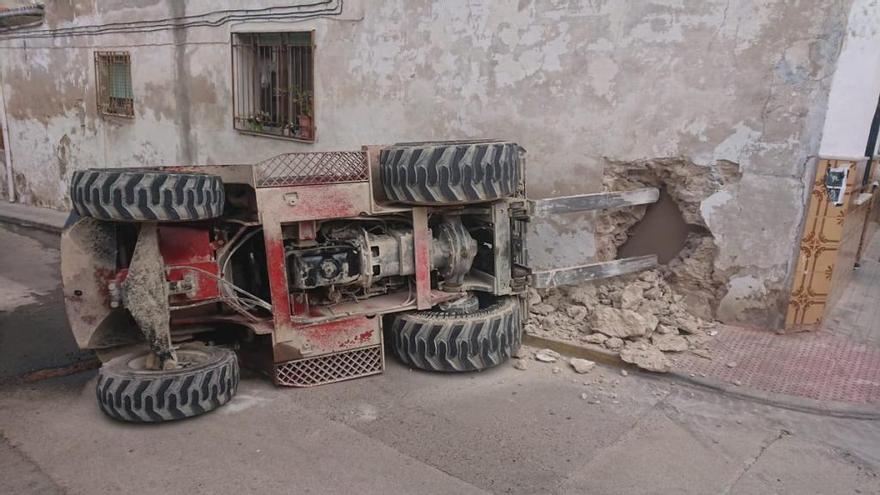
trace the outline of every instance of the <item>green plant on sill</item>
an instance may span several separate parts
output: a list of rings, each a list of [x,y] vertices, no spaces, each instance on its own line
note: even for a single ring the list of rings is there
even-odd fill
[[[312,101],[313,95],[311,91],[291,86],[290,91],[292,101],[300,108],[300,114],[308,117],[312,117]]]
[[[269,115],[265,112],[257,112],[256,114],[252,114],[248,116],[245,120],[247,124],[249,130],[256,132],[261,132],[264,130],[263,126],[263,122],[268,119]]]

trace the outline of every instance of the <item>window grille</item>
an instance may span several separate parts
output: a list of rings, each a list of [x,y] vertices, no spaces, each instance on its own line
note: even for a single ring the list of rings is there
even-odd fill
[[[233,89],[234,128],[241,131],[278,136],[307,141],[314,141],[316,129],[314,123],[314,79],[313,32],[285,32],[281,33],[235,33],[232,38]]]
[[[95,52],[95,58],[98,108],[99,112],[108,115],[127,117],[134,117],[133,96],[130,66],[130,55],[126,52]]]

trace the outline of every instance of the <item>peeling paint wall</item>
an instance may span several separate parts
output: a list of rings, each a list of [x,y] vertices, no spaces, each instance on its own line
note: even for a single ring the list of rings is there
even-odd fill
[[[215,27],[136,34],[0,41],[0,72],[9,122],[16,191],[23,202],[60,208],[69,207],[66,189],[71,173],[78,168],[187,163],[250,163],[280,152],[355,148],[365,143],[494,136],[518,141],[529,151],[527,179],[533,197],[600,191],[605,163],[678,158],[706,167],[737,163],[743,177],[702,201],[701,214],[717,245],[716,270],[729,274],[729,289],[716,310],[721,320],[775,326],[781,322],[805,200],[806,171],[817,153],[830,84],[850,8],[849,0],[781,2],[678,0],[638,1],[582,0],[381,0],[362,2],[348,0],[342,17],[298,22],[236,23]],[[232,129],[229,32],[239,30],[314,30],[316,35],[316,143],[312,145],[240,134]],[[171,17],[233,7],[233,1],[47,1],[47,25],[56,27]],[[582,263],[595,257],[594,218],[587,214],[538,225],[530,248],[541,266]],[[136,118],[110,119],[96,115],[93,50],[124,49],[131,53]]]

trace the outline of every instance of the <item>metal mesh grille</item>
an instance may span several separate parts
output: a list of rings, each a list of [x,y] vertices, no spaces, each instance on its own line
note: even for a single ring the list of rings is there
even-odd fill
[[[130,67],[130,55],[126,52],[96,52],[95,57],[99,111],[105,114],[129,117],[133,117],[133,96]]]
[[[367,170],[366,153],[357,151],[343,151],[339,152],[318,152],[282,154],[264,161],[256,165],[256,181],[257,187],[269,187],[322,184],[363,181],[367,180]]]
[[[330,383],[380,373],[384,370],[384,357],[381,345],[352,350],[321,356],[291,361],[280,365],[276,365],[276,381],[279,385],[305,387]]]

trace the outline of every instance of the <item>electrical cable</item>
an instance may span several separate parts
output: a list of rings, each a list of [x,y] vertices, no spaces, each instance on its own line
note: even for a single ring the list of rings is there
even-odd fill
[[[249,9],[223,10],[188,16],[146,21],[133,21],[122,23],[112,23],[40,30],[29,28],[18,28],[0,32],[0,40],[49,38],[69,36],[90,36],[121,33],[147,33],[175,29],[195,27],[217,27],[234,21],[251,20],[292,20],[341,15],[344,7],[344,0],[335,0],[339,3],[332,7],[307,10],[308,8],[332,4],[334,0],[324,0],[319,2],[292,6],[278,6],[259,9]],[[208,21],[203,19],[218,14],[228,14]],[[179,22],[189,18],[189,22]],[[283,12],[269,12],[279,10]]]
[[[262,231],[261,226],[255,229],[242,236],[241,233],[245,231],[248,227],[244,227],[238,231],[228,245],[231,247],[221,255],[220,269],[220,273],[225,279],[227,266],[232,257],[241,246],[256,234]],[[228,297],[239,299],[239,296],[232,294],[224,294]],[[220,292],[226,292],[222,287]]]
[[[199,272],[212,278],[223,284],[225,284],[234,290],[244,294],[253,304],[271,312],[272,308],[271,304],[263,300],[257,296],[216,275],[206,270],[192,266],[179,266],[175,267],[166,267],[166,273],[176,270],[191,270]],[[244,309],[232,299],[224,299],[225,302],[251,319],[258,320],[259,318]]]

